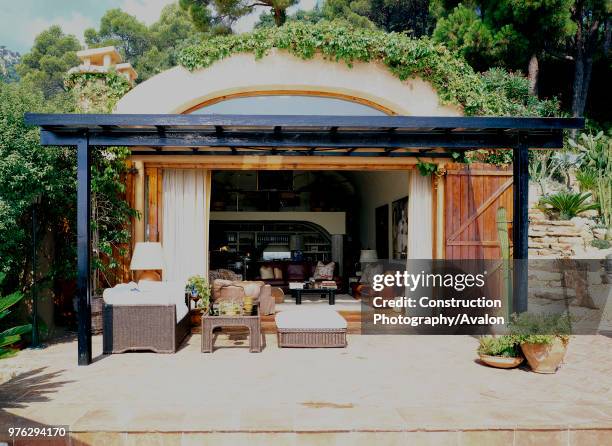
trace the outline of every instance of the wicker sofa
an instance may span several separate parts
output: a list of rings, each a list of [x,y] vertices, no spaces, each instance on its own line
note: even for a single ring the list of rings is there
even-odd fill
[[[151,350],[158,353],[175,353],[184,339],[190,331],[191,323],[183,286],[179,283],[167,282],[152,282],[142,281],[137,284],[133,283],[120,285],[104,291],[103,322],[103,350],[104,354],[117,353],[138,350]]]
[[[236,281],[220,279],[215,279],[212,283],[212,293],[211,297],[213,302],[226,300],[242,302],[245,296],[251,296],[255,298],[259,305],[260,313],[263,315],[275,314],[275,300],[271,293],[271,286],[261,281]]]

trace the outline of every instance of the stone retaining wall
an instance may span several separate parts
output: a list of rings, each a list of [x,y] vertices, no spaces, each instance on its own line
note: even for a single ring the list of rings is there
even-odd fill
[[[575,255],[577,250],[580,251],[585,249],[592,240],[593,236],[588,226],[579,218],[571,220],[548,220],[545,214],[536,208],[529,211],[529,217],[530,221],[528,234],[529,238],[529,256],[570,256]]]

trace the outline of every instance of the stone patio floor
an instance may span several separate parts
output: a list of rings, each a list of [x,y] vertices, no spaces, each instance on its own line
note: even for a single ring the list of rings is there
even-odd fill
[[[101,356],[101,336],[94,337],[95,362],[87,367],[77,367],[75,339],[54,343],[41,350],[28,350],[0,363],[0,441],[7,441],[7,426],[69,425],[73,438],[62,444],[243,444],[391,444],[540,444],[612,445],[612,339],[602,336],[575,336],[571,342],[564,366],[554,375],[540,375],[523,368],[502,371],[478,364],[475,352],[477,340],[467,336],[350,336],[346,349],[278,349],[275,336],[268,334],[264,351],[258,354],[249,354],[245,340],[232,340],[220,334],[214,354],[200,354],[200,335],[191,335],[177,354],[133,353]]]

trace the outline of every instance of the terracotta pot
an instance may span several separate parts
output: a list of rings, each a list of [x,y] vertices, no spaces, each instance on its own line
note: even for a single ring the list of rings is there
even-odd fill
[[[481,354],[479,356],[481,361],[487,365],[492,367],[499,368],[507,369],[516,367],[520,365],[524,361],[524,357],[515,357],[493,356]]]
[[[563,343],[563,341],[556,336],[551,344],[533,344],[527,343],[521,344],[521,348],[532,370],[537,373],[555,373],[563,360],[567,350],[567,345]]]

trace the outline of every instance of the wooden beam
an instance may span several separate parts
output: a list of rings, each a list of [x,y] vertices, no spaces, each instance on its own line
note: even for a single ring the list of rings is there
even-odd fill
[[[158,195],[157,188],[158,190],[157,168],[146,167],[146,176],[148,183],[148,195],[146,198],[148,205],[147,225],[148,231],[147,241],[154,242],[158,242],[158,200],[157,202]]]
[[[195,168],[221,170],[352,170],[368,170],[391,171],[413,169],[419,160],[415,158],[373,158],[335,157],[323,158],[314,156],[286,157],[281,155],[273,156],[237,156],[229,155],[221,156],[195,157],[188,155],[158,156],[154,155],[138,155],[130,158],[135,161],[145,162],[148,167],[177,168]],[[434,158],[421,157],[420,160],[424,162],[436,162]]]
[[[138,160],[134,160],[134,166],[137,171],[134,180],[134,208],[140,216],[133,219],[134,229],[134,237],[132,249],[134,248],[136,242],[145,242],[145,207],[144,203],[145,187],[145,174],[144,163]]]

